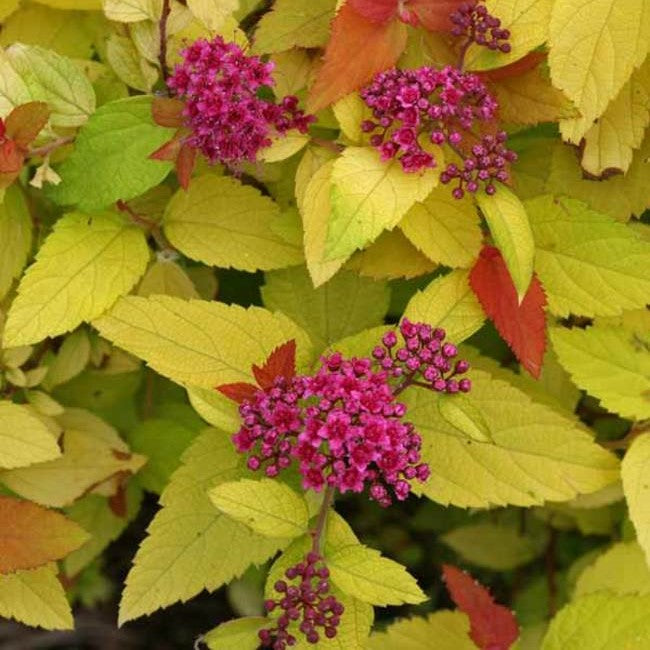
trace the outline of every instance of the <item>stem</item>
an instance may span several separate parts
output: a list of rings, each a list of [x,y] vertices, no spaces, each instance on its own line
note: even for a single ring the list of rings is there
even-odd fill
[[[148,231],[160,249],[164,251],[176,252],[176,250],[169,242],[164,235],[158,223],[142,215],[137,213],[124,201],[120,199],[116,203],[118,209],[127,214],[132,222]]]
[[[341,153],[345,148],[343,145],[338,144],[333,141],[321,138],[313,137],[311,139],[312,143],[322,147],[330,150],[337,154]]]
[[[40,157],[44,157],[61,147],[74,141],[74,136],[67,136],[58,138],[47,144],[37,148],[29,149],[29,157],[37,156]]]
[[[161,16],[159,22],[160,47],[159,56],[159,62],[163,79],[166,83],[169,73],[167,62],[167,23],[171,10],[171,5],[170,0],[163,0]]]
[[[469,47],[472,43],[472,39],[468,37],[468,39],[463,45],[460,52],[457,67],[462,73],[464,65],[464,60]]]
[[[314,529],[311,533],[313,541],[312,544],[312,551],[316,553],[320,554],[321,538],[324,531],[328,512],[334,500],[335,489],[334,486],[328,486],[325,492],[321,506],[318,514],[318,518]]]
[[[633,425],[628,433],[621,439],[602,442],[601,445],[605,448],[611,450],[624,450],[629,448],[634,440],[640,435],[646,432],[650,431],[650,420],[648,421],[638,422]]]

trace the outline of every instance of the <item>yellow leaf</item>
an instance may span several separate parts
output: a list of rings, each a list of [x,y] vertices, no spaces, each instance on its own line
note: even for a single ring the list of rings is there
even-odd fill
[[[637,535],[637,539],[644,551],[648,565],[650,566],[650,485],[648,481],[650,470],[650,434],[646,433],[635,439],[625,456],[622,465],[622,472],[623,488],[631,519],[634,525]]]
[[[430,259],[441,264],[452,267],[471,267],[478,256],[482,241],[479,217],[473,200],[468,195],[459,201],[452,197],[447,187],[442,186],[433,190],[423,202],[415,204],[408,212],[399,226],[411,243]]]
[[[294,95],[306,87],[312,70],[313,64],[312,59],[305,50],[297,49],[294,49],[283,52],[279,52],[272,55],[271,58],[275,65],[272,75],[275,82],[274,90],[277,97],[282,98],[288,95]]]
[[[108,19],[120,22],[129,23],[147,20],[156,20],[160,16],[162,4],[162,0],[103,0],[103,9],[105,14]]]
[[[105,212],[90,216],[79,213],[71,213],[58,220],[53,231],[39,250],[36,261],[25,273],[18,288],[18,294],[10,309],[4,333],[5,346],[15,346],[34,342],[72,330],[83,321],[97,317],[110,307],[119,296],[129,291],[144,272],[149,255],[144,232],[116,214]]]
[[[55,387],[68,381],[81,373],[88,363],[90,359],[90,341],[87,333],[84,329],[80,329],[66,337],[48,368],[48,372],[44,380],[43,385],[46,390],[50,391]]]
[[[0,468],[11,469],[51,460],[61,456],[61,452],[57,443],[58,429],[53,430],[27,406],[15,404],[8,401],[0,401]]]
[[[293,130],[285,135],[281,134],[273,138],[272,144],[261,150],[258,157],[263,162],[270,163],[279,162],[291,157],[306,146],[309,142],[310,138],[307,134],[303,134]]]
[[[485,319],[483,311],[469,284],[467,271],[456,270],[442,277],[435,279],[423,290],[416,293],[405,308],[404,316],[416,322],[424,322],[444,329],[450,341],[457,344],[470,336],[482,326]]]
[[[26,202],[18,183],[15,183],[6,189],[4,199],[0,205],[0,298],[4,297],[10,288],[14,280],[19,277],[26,263],[32,244],[32,222]]]
[[[213,389],[219,384],[251,381],[251,365],[262,363],[277,346],[291,339],[297,339],[297,362],[299,366],[311,360],[311,346],[307,334],[285,316],[256,307],[245,309],[236,305],[196,300],[187,301],[167,296],[154,296],[147,299],[139,297],[122,298],[109,313],[94,323],[102,335],[118,346],[143,359],[159,373],[181,383],[186,383]]]
[[[550,23],[550,45],[549,64],[554,85],[564,91],[580,112],[580,117],[562,121],[561,130],[564,139],[577,144],[628,80],[634,69],[643,62],[650,46],[650,8],[645,0],[567,0],[554,3]]]
[[[641,145],[647,125],[650,121],[650,56],[643,66],[636,70],[614,100],[612,100],[595,125],[590,128],[584,136],[585,142],[582,160],[583,169],[598,177],[607,170],[619,170],[626,173],[632,161],[633,150]]]
[[[361,125],[363,121],[372,118],[372,112],[362,99],[358,92],[354,92],[347,95],[335,103],[332,107],[335,116],[341,128],[342,133],[353,143],[357,145],[367,144],[368,136],[362,132]]]
[[[49,6],[56,9],[92,10],[102,10],[102,0],[36,0],[36,2]]]
[[[73,621],[71,609],[62,585],[57,576],[57,571],[55,563],[32,570],[21,571],[7,575],[0,575],[0,616],[16,620],[27,625],[39,627],[49,630],[68,630],[73,628]]]
[[[439,171],[434,169],[419,173],[405,173],[398,161],[383,162],[375,148],[348,147],[334,163],[332,174],[331,202],[332,210],[326,241],[326,259],[331,260],[342,258],[347,259],[356,249],[363,248],[377,238],[383,230],[393,229],[415,202],[424,200],[438,183]]]
[[[263,617],[252,617],[252,616],[232,620],[224,623],[206,633],[201,639],[202,643],[206,645],[211,650],[256,650],[259,646],[259,639],[258,632],[268,625],[268,620]]]
[[[25,82],[13,67],[8,55],[1,47],[0,50],[0,117],[6,117],[15,107],[32,101],[32,96],[30,91]]]
[[[141,56],[131,39],[117,34],[110,34],[107,44],[106,54],[107,60],[117,76],[130,87],[146,92],[150,91],[159,76],[158,69]]]
[[[187,5],[191,12],[210,30],[217,31],[223,26],[224,20],[239,8],[239,0],[188,0]]]
[[[21,0],[0,0],[0,21],[3,21],[19,8]]]
[[[486,7],[490,13],[500,19],[502,28],[507,29],[512,33],[509,42],[512,50],[507,54],[492,51],[485,47],[473,45],[468,49],[465,59],[465,68],[471,70],[485,70],[503,66],[514,62],[521,58],[547,41],[549,34],[549,22],[554,0],[486,0]]]
[[[143,278],[137,290],[137,295],[144,297],[148,297],[152,295],[167,295],[185,299],[199,298],[199,295],[191,280],[182,268],[173,260],[158,256],[160,258],[152,264]]]

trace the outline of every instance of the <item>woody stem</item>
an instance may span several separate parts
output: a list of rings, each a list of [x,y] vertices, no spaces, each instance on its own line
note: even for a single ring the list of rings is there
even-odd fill
[[[159,22],[160,50],[159,51],[159,62],[163,79],[166,83],[169,73],[167,63],[167,23],[171,10],[171,5],[170,0],[163,0],[161,15]]]

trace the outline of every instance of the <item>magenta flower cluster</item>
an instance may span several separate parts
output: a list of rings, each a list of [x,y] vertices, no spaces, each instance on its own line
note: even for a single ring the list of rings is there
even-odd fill
[[[186,104],[183,113],[187,127],[192,131],[186,141],[188,145],[201,151],[212,164],[218,162],[233,166],[248,161],[254,161],[259,150],[270,145],[272,134],[284,134],[292,128],[304,133],[315,118],[298,109],[298,99],[294,96],[284,97],[279,103],[259,98],[258,93],[261,88],[274,86],[272,74],[274,63],[261,61],[259,57],[246,55],[237,44],[225,42],[219,35],[211,40],[199,39],[182,51],[183,62],[177,65],[166,83]]]
[[[511,50],[511,45],[507,42],[510,37],[510,31],[501,27],[501,21],[490,14],[485,6],[480,4],[481,0],[477,0],[473,2],[464,2],[450,15],[450,19],[453,24],[452,34],[459,37],[466,36],[468,44],[473,42],[481,46],[487,47],[492,50],[497,50],[508,54]]]
[[[258,635],[263,646],[277,650],[283,650],[297,643],[297,638],[287,630],[292,623],[299,623],[299,629],[305,636],[307,642],[314,644],[319,642],[321,636],[316,628],[321,628],[325,637],[330,639],[336,636],[340,618],[344,611],[344,607],[334,596],[330,594],[329,571],[323,562],[323,558],[317,553],[313,551],[308,553],[303,561],[285,571],[285,577],[290,581],[298,580],[297,584],[291,585],[284,580],[278,580],[274,585],[274,589],[280,596],[276,599],[265,600],[265,610],[270,613],[279,608],[283,611],[278,618],[275,627],[261,630]]]
[[[444,342],[445,331],[422,324],[414,324],[405,319],[398,330],[404,345],[398,346],[398,333],[390,330],[383,338],[383,344],[375,348],[371,358],[344,359],[339,352],[323,358],[321,367],[315,374],[276,379],[272,387],[258,391],[239,405],[243,425],[233,438],[237,451],[249,454],[247,464],[252,471],[263,470],[267,476],[274,477],[297,460],[305,489],[321,490],[329,485],[341,492],[361,492],[368,487],[370,497],[384,507],[389,506],[393,499],[404,500],[410,495],[410,480],[426,481],[430,470],[420,457],[421,439],[410,422],[405,421],[406,406],[395,398],[409,385],[419,385],[435,391],[451,393],[470,390],[472,382],[468,378],[457,379],[470,368],[466,361],[454,361],[458,351],[453,344]]]

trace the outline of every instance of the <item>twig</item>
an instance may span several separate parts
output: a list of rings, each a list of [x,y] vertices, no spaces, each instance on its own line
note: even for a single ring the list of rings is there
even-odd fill
[[[36,156],[40,157],[44,157],[61,147],[74,141],[74,136],[65,136],[56,139],[49,143],[40,147],[31,149],[29,151],[29,156],[32,157]]]
[[[334,486],[328,486],[325,492],[321,506],[318,515],[316,526],[311,533],[312,537],[312,551],[316,553],[320,554],[321,537],[324,531],[327,515],[334,499],[335,490]]]
[[[171,5],[170,0],[163,0],[161,16],[159,22],[160,49],[159,52],[159,62],[163,79],[166,83],[169,73],[167,62],[167,23],[171,10]]]
[[[137,213],[124,201],[120,199],[116,202],[117,208],[128,215],[131,221],[135,224],[143,228],[149,232],[160,249],[164,252],[168,252],[177,253],[176,249],[169,243],[162,231],[158,223],[142,215]]]

